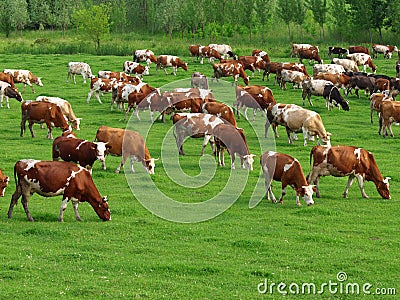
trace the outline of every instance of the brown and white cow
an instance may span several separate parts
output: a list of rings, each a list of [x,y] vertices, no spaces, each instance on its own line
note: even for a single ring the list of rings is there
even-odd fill
[[[99,78],[110,79],[115,79],[119,81],[128,82],[132,82],[136,83],[136,84],[141,82],[141,79],[137,76],[132,76],[128,75],[124,72],[117,72],[100,70],[98,72],[98,76]]]
[[[137,76],[141,76],[149,75],[149,66],[144,66],[139,63],[131,61],[125,61],[123,65],[123,72],[127,74],[133,74]]]
[[[244,83],[248,86],[249,81],[248,77],[244,69],[244,66],[242,62],[231,60],[233,61],[229,61],[222,63],[217,63],[219,64],[214,63],[213,66],[214,73],[212,77],[212,81],[215,77],[216,78],[218,82],[221,77],[228,77],[232,76],[234,78],[234,82],[231,84],[235,84],[237,85],[239,77],[243,78]]]
[[[4,175],[2,171],[2,169],[0,169],[0,196],[3,197],[4,197],[5,190],[8,185],[10,179],[9,177]]]
[[[319,48],[310,44],[292,44],[292,49],[290,57],[293,58],[291,57],[297,56],[300,50],[303,49],[307,50],[310,49],[317,49],[315,50],[319,51]]]
[[[105,159],[107,148],[106,143],[102,142],[91,142],[87,140],[83,140],[75,137],[63,136],[59,136],[53,141],[52,150],[52,157],[53,161],[61,159],[64,161],[73,162],[77,163],[91,171],[93,165],[96,160],[103,162]]]
[[[334,146],[330,147],[324,146],[314,146],[310,153],[310,164],[312,164],[312,170],[308,176],[308,182],[313,183],[316,187],[316,197],[320,198],[319,181],[321,176],[327,176],[331,175],[335,177],[341,177],[350,176],[343,194],[343,198],[347,198],[349,189],[356,177],[363,197],[368,198],[364,190],[364,181],[373,181],[379,194],[385,199],[390,199],[389,182],[390,177],[384,178],[379,170],[374,157],[372,153],[362,148],[353,146]]]
[[[15,83],[22,83],[24,84],[23,91],[24,92],[27,84],[31,87],[33,93],[35,93],[35,91],[32,85],[33,84],[35,84],[41,87],[43,86],[43,84],[40,77],[38,77],[28,70],[20,70],[8,69],[4,69],[3,72],[12,75]]]
[[[283,69],[301,72],[308,77],[309,77],[309,75],[304,64],[297,63],[291,62],[283,62],[278,65],[276,69],[276,73],[275,82],[276,80],[281,87],[281,81],[282,73],[281,75]]]
[[[349,86],[351,78],[350,76],[349,76],[345,73],[338,74],[322,73],[318,73],[312,78],[315,79],[320,79],[329,81],[333,83],[337,88],[341,88],[346,96],[347,98],[347,90]]]
[[[162,122],[165,122],[165,112],[167,108],[171,106],[170,100],[171,99],[167,97],[163,97],[159,89],[156,89],[156,90],[147,95],[136,107],[134,113],[140,121],[139,112],[140,111],[150,110],[150,120],[152,124],[154,121],[154,114],[155,112],[159,112],[161,114]]]
[[[148,66],[152,63],[156,63],[157,62],[157,58],[154,54],[154,52],[148,49],[143,49],[139,50],[135,50],[133,54],[133,61],[138,62],[146,62]]]
[[[375,110],[378,114],[378,118],[380,114],[380,108],[383,101],[394,101],[393,97],[389,94],[383,93],[372,93],[370,97],[370,120],[372,125],[373,123],[373,113]],[[379,132],[380,134],[380,129]]]
[[[177,76],[176,75],[177,69],[181,68],[186,71],[188,70],[187,67],[187,63],[181,60],[178,56],[166,55],[161,55],[157,57],[156,70],[157,72],[159,68],[164,69],[166,75],[167,73],[166,67],[172,67],[173,69],[173,75]]]
[[[255,56],[240,56],[239,59],[243,64],[245,70],[250,70],[252,73],[252,77],[254,77],[254,73],[257,69],[259,75],[261,71],[261,70],[265,70],[266,64],[266,63],[261,57]]]
[[[229,124],[218,124],[214,129],[213,135],[215,140],[216,150],[215,154],[218,158],[218,166],[225,166],[224,157],[225,148],[231,157],[231,170],[236,169],[234,164],[236,153],[240,156],[242,168],[252,171],[253,167],[254,159],[255,155],[250,153],[248,148],[247,141],[242,128],[237,128]]]
[[[235,127],[237,127],[237,123],[235,117],[234,111],[231,107],[224,103],[218,102],[205,102],[202,107],[202,112],[210,114],[215,115],[225,120],[231,124]]]
[[[358,53],[364,53],[368,55],[369,55],[369,51],[367,47],[361,46],[349,46],[348,49],[349,54]]]
[[[10,108],[9,103],[9,98],[15,98],[17,101],[22,102],[23,100],[21,93],[19,93],[17,89],[12,87],[9,83],[2,81],[0,81],[0,107],[3,107],[3,100],[5,97],[6,103],[6,107],[9,108]]]
[[[298,52],[300,63],[303,63],[303,59],[309,59],[309,62],[316,62],[322,65],[323,61],[319,55],[318,49],[314,49],[314,48],[312,49],[300,49]]]
[[[293,87],[294,89],[296,85],[298,88],[302,88],[303,82],[310,77],[306,75],[302,72],[284,69],[280,71],[280,84],[282,89],[286,91],[286,83],[288,82],[293,83]]]
[[[230,46],[226,44],[211,44],[207,45],[212,49],[214,49],[218,52],[226,59],[229,57],[236,59],[237,59],[237,57],[235,53],[232,50],[231,46]]]
[[[346,58],[351,59],[356,62],[358,66],[363,66],[364,73],[366,70],[367,66],[371,69],[374,74],[376,71],[376,66],[373,62],[371,57],[367,54],[363,53],[355,53],[351,54],[348,54]]]
[[[4,72],[0,72],[0,81],[6,82],[10,84],[12,88],[16,89],[17,91],[16,85],[15,87],[14,77],[10,74]]]
[[[312,186],[307,183],[306,179],[301,166],[298,160],[286,154],[268,151],[261,155],[260,162],[265,180],[266,194],[266,198],[276,204],[276,198],[272,191],[272,182],[273,180],[281,182],[281,195],[279,199],[279,203],[283,203],[283,199],[286,194],[287,186],[291,186],[296,192],[296,205],[301,206],[299,198],[301,196],[308,206],[314,204],[312,196],[314,191]]]
[[[257,49],[256,49],[252,51],[252,56],[261,57],[266,63],[270,62],[270,59],[268,53],[265,51]]]
[[[345,71],[344,67],[340,65],[336,64],[315,64],[313,67],[313,74],[314,76],[317,74],[321,72],[321,73],[340,74],[345,72]]]
[[[337,64],[343,66],[343,67],[345,70],[346,71],[355,72],[359,72],[359,70],[358,66],[356,62],[350,59],[344,58],[333,58],[332,63],[333,64]]]
[[[307,146],[307,139],[313,139],[316,135],[325,145],[330,145],[330,133],[326,131],[321,118],[319,114],[313,111],[305,109],[294,104],[284,104],[278,103],[269,107],[267,111],[267,121],[265,127],[265,137],[267,137],[268,128],[272,124],[276,139],[279,137],[276,128],[278,125],[285,126],[288,138],[288,143],[293,144],[290,133],[303,132],[304,138],[304,146]]]
[[[47,102],[33,102],[23,102],[21,105],[22,116],[20,137],[23,137],[24,132],[26,128],[25,125],[27,120],[30,131],[33,139],[35,136],[33,130],[33,123],[46,123],[48,129],[47,138],[49,139],[53,139],[52,132],[52,127],[58,127],[65,131],[71,131],[71,126],[68,125],[66,118],[62,112],[61,108],[57,105],[53,103]]]
[[[161,93],[160,95],[159,89],[149,86],[148,88],[138,90],[131,92],[128,96],[128,107],[125,114],[124,121],[126,121],[126,119],[130,111],[133,109],[136,116],[138,120],[140,120],[139,113],[138,115],[139,110],[136,109],[139,104],[150,95],[156,96],[161,98]]]
[[[199,49],[200,64],[203,64],[204,58],[208,58],[210,63],[214,61],[214,59],[222,60],[221,59],[222,57],[220,53],[216,50],[207,46],[200,46]]]
[[[191,77],[191,88],[209,89],[208,79],[206,75],[202,74],[199,72],[194,72]]]
[[[390,59],[392,56],[393,52],[398,52],[398,50],[397,46],[388,45],[374,44],[372,45],[373,53],[372,57],[377,59],[377,53],[381,53],[384,54],[384,58]]]
[[[194,44],[189,46],[189,50],[192,57],[192,63],[193,61],[193,57],[197,57],[198,60],[200,55],[199,50],[199,48],[202,47],[200,44]]]
[[[66,82],[68,83],[70,77],[72,77],[75,85],[76,83],[76,75],[82,75],[83,79],[83,83],[86,84],[86,78],[90,79],[94,77],[93,75],[89,64],[82,62],[69,62],[68,65],[68,71],[67,78]]]
[[[130,158],[131,164],[131,172],[134,173],[133,165],[135,161],[141,162],[146,171],[150,174],[154,174],[155,162],[157,159],[151,157],[143,137],[137,132],[123,129],[104,126],[100,126],[97,131],[95,141],[102,142],[107,144],[109,154],[117,156],[122,156],[122,161],[114,173],[119,173],[127,159]],[[102,164],[103,170],[106,170],[105,159]]]
[[[8,218],[11,219],[14,206],[17,204],[18,199],[22,196],[22,204],[29,221],[34,221],[28,209],[28,205],[29,199],[32,194],[37,193],[45,197],[50,197],[63,195],[58,221],[63,222],[63,215],[69,201],[71,201],[75,212],[76,220],[81,221],[81,218],[78,212],[78,208],[79,202],[89,202],[99,217],[105,221],[111,220],[107,197],[102,197],[99,192],[94,183],[90,173],[87,169],[70,162],[46,161],[42,161],[30,159],[26,159],[17,161],[14,167],[14,173],[16,184],[16,190],[13,194],[8,212]]]
[[[117,104],[117,109],[122,110],[124,107],[124,103],[128,103],[129,101],[129,96],[131,93],[148,92],[149,90],[153,90],[155,89],[148,84],[144,82],[137,83],[139,84],[128,82],[130,83],[123,82],[122,83],[114,84],[112,86],[112,99],[110,108],[112,111],[115,103]]]
[[[400,102],[394,101],[382,101],[381,106],[380,104],[379,131],[379,135],[382,131],[383,138],[387,136],[387,128],[389,128],[390,136],[394,137],[392,129],[392,125],[394,122],[399,123],[400,123]]]
[[[42,96],[38,96],[35,101],[41,101],[53,103],[59,106],[60,107],[62,112],[67,119],[71,122],[72,126],[72,128],[76,130],[80,130],[80,122],[82,118],[77,118],[73,110],[71,105],[67,100],[57,97]]]

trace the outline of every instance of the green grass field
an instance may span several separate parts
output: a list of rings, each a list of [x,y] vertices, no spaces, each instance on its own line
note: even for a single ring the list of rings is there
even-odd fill
[[[321,198],[315,199],[315,205],[296,207],[294,190],[289,188],[283,205],[274,205],[264,199],[251,210],[248,203],[261,199],[265,192],[262,185],[257,187],[257,180],[262,180],[258,161],[262,152],[276,144],[276,150],[296,157],[301,163],[305,173],[309,173],[309,153],[313,142],[304,148],[301,133],[292,146],[287,143],[285,130],[280,126],[278,140],[257,138],[258,131],[263,130],[265,119],[259,112],[253,125],[241,118],[237,123],[245,130],[251,153],[257,155],[253,173],[248,173],[237,166],[232,175],[228,155],[226,167],[216,167],[209,155],[200,161],[201,139],[188,139],[184,145],[187,156],[178,158],[169,152],[163,156],[166,148],[177,152],[169,118],[165,124],[157,122],[150,127],[149,112],[141,112],[141,121],[129,120],[129,128],[143,132],[150,128],[147,138],[147,145],[153,157],[159,158],[152,180],[154,187],[145,186],[144,170],[140,164],[135,164],[136,174],[113,173],[121,161],[119,157],[107,157],[107,171],[102,171],[99,161],[94,164],[93,179],[101,194],[108,196],[112,219],[109,223],[101,221],[87,202],[80,205],[81,222],[76,222],[71,204],[66,210],[63,224],[57,221],[61,197],[44,198],[36,194],[31,197],[29,207],[35,223],[28,222],[21,204],[15,206],[12,220],[7,220],[7,212],[15,184],[13,177],[0,202],[1,245],[0,299],[56,299],[116,299],[121,298],[176,299],[280,299],[278,286],[292,298],[310,298],[315,296],[301,290],[303,283],[313,283],[323,299],[352,299],[358,296],[346,290],[346,284],[358,284],[363,296],[363,284],[371,284],[370,293],[393,293],[399,282],[397,251],[400,239],[398,227],[400,185],[398,154],[400,150],[400,128],[394,125],[394,137],[385,139],[377,134],[379,124],[375,114],[373,126],[369,119],[369,99],[361,92],[361,99],[349,96],[350,111],[326,111],[324,99],[313,96],[314,110],[320,113],[327,130],[332,133],[332,145],[353,145],[366,148],[373,153],[383,176],[391,176],[391,200],[382,200],[371,181],[364,188],[371,199],[363,199],[356,183],[351,187],[348,200],[341,197],[348,178],[323,177],[320,182]],[[68,61],[84,61],[90,64],[94,73],[100,70],[120,71],[124,62],[132,57],[77,55],[0,55],[1,68],[28,69],[42,78],[44,87],[35,87],[36,95],[28,87],[23,94],[24,100],[32,100],[39,95],[60,96],[71,103],[77,116],[83,118],[77,137],[92,140],[99,125],[124,128],[123,113],[116,110],[110,111],[110,94],[102,95],[103,105],[92,98],[90,104],[85,103],[90,83],[83,84],[81,76],[77,76],[77,84],[66,83]],[[51,160],[51,141],[46,139],[46,130],[34,125],[36,138],[32,139],[28,131],[20,138],[20,103],[10,98],[10,109],[0,108],[1,127],[0,168],[12,178],[15,161],[25,158]],[[147,201],[162,202],[155,193],[156,189],[171,198],[192,207],[220,194],[227,183],[231,184],[222,195],[226,201],[237,199],[229,209],[207,221],[195,223],[178,223],[160,218],[148,210],[134,197],[129,186],[139,192],[142,185]],[[188,57],[183,57],[190,65],[187,73],[179,69],[176,77],[160,71],[156,75],[154,64],[145,80],[152,86],[168,88],[187,85],[191,72],[199,71],[211,77],[213,68],[207,63],[202,65]],[[273,74],[270,81],[263,82],[257,73],[249,84],[265,84],[271,88],[278,102],[301,104],[301,91],[289,88],[285,92],[273,85]],[[220,100],[232,104],[234,100],[234,87],[226,83],[210,85]],[[376,59],[379,73],[395,76],[395,59],[386,60]],[[175,182],[167,166],[173,170],[173,158],[181,166],[185,182]],[[297,61],[286,56],[277,56],[270,52],[271,61]],[[178,211],[177,215],[196,217],[196,211]],[[341,282],[337,277],[339,272],[347,273],[347,280]],[[273,183],[275,195],[280,196],[280,183]],[[265,295],[258,292],[265,288],[266,280],[268,284]],[[199,188],[188,188],[198,180]],[[157,211],[164,214],[163,207],[156,206]],[[60,129],[54,129],[53,136],[60,134]],[[244,185],[242,193],[235,189]],[[328,290],[330,282],[337,285]],[[385,294],[384,299],[396,298]],[[313,67],[306,63],[310,73]],[[211,155],[209,146],[205,151]],[[296,296],[296,285],[300,290]]]

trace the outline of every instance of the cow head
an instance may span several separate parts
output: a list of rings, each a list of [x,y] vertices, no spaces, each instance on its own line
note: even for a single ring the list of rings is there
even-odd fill
[[[378,182],[376,186],[377,188],[377,190],[384,200],[385,199],[391,199],[389,187],[389,180],[391,179],[390,177],[386,177],[383,181]]]
[[[107,153],[108,148],[107,147],[107,143],[101,142],[94,142],[95,146],[93,149],[96,150],[96,156],[99,161],[103,162],[105,161],[105,157]]]
[[[187,63],[183,63],[182,66],[182,67],[186,72],[188,70],[187,65]]]
[[[37,77],[36,80],[36,82],[35,82],[37,85],[42,87],[43,85],[43,84],[40,77]]]
[[[302,185],[300,194],[308,206],[313,205],[314,203],[312,196],[315,190],[315,187],[312,185],[306,185],[308,186],[303,186]]]
[[[80,122],[82,118],[75,118],[72,122],[72,128],[79,131],[80,129]]]
[[[145,161],[146,167],[146,171],[147,169],[148,174],[155,174],[155,170],[154,172],[155,166],[155,161],[159,160],[159,158],[155,159],[156,158],[149,158],[151,159],[146,159]]]
[[[6,87],[5,91],[5,95],[9,97],[14,98],[20,102],[24,101],[23,100],[21,93],[18,92],[17,89],[10,87]]]
[[[0,196],[3,197],[4,197],[5,190],[8,185],[9,179],[9,177],[4,175],[2,172],[1,168],[0,171]]]
[[[107,221],[111,220],[111,217],[109,208],[108,203],[107,196],[103,196],[97,206],[96,203],[93,207],[96,212],[101,219],[105,221]]]
[[[144,70],[142,74],[143,75],[147,75],[145,76],[149,75],[149,66],[145,66]]]
[[[253,169],[254,157],[257,156],[253,154],[249,154],[247,155],[241,156],[242,166],[242,168],[247,169],[251,171],[253,171]]]

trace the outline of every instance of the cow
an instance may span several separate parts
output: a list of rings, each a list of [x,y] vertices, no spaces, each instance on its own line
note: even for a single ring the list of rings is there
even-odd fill
[[[375,44],[372,45],[373,53],[372,57],[377,59],[377,53],[381,53],[384,54],[384,58],[390,59],[392,56],[393,52],[398,52],[398,50],[397,46]]]
[[[29,199],[32,194],[37,193],[45,197],[50,197],[63,195],[58,221],[63,222],[63,215],[69,201],[71,201],[75,212],[76,220],[81,221],[81,218],[78,212],[78,208],[79,202],[89,202],[99,217],[105,221],[111,220],[109,208],[106,196],[102,197],[99,192],[94,183],[90,173],[87,169],[70,162],[44,161],[29,159],[24,159],[16,162],[14,169],[14,175],[16,183],[16,191],[13,193],[8,212],[8,218],[11,219],[14,206],[17,204],[18,199],[22,196],[21,201],[29,221],[34,221],[28,209],[28,205]]]
[[[368,199],[368,197],[364,190],[364,181],[373,181],[379,194],[385,199],[390,199],[389,182],[390,177],[383,178],[372,153],[362,148],[353,146],[315,146],[311,149],[310,156],[310,165],[312,165],[312,169],[308,177],[308,182],[314,184],[316,188],[316,197],[320,199],[319,182],[321,176],[327,176],[331,175],[335,177],[342,177],[349,176],[347,184],[343,194],[344,199],[348,197],[348,191],[354,180],[356,177],[363,197]]]
[[[198,72],[194,72],[191,77],[191,88],[209,89],[208,78],[204,75]]]
[[[139,104],[150,95],[153,94],[153,95],[161,98],[160,90],[149,86],[148,88],[135,91],[131,92],[128,96],[128,107],[125,114],[124,121],[126,121],[126,119],[129,113],[134,108],[134,112],[138,120],[140,120],[139,113],[138,115],[139,110],[136,109]]]
[[[72,126],[72,128],[76,130],[80,130],[80,122],[82,118],[77,118],[73,110],[71,105],[67,100],[57,97],[42,96],[38,96],[35,101],[41,101],[54,103],[60,107],[62,112],[67,119],[71,122]]]
[[[378,114],[378,118],[380,115],[380,108],[383,101],[395,101],[390,93],[385,94],[383,93],[372,93],[370,97],[370,120],[372,125],[373,123],[373,113],[375,110]],[[380,135],[380,131],[379,129],[379,133]]]
[[[330,46],[328,49],[328,57],[331,58],[332,54],[334,54],[338,55],[339,58],[343,58],[344,56],[348,54],[348,50],[340,47],[336,47]]]
[[[311,101],[311,95],[322,96],[326,99],[326,106],[330,111],[332,108],[332,104],[339,107],[339,104],[345,111],[349,111],[349,107],[347,101],[344,100],[339,91],[337,87],[330,81],[322,79],[309,79],[304,82],[302,95],[303,101],[303,107],[305,104],[305,98],[307,97],[309,102],[311,106],[313,105]]]
[[[198,60],[200,55],[199,51],[199,48],[202,46],[198,44],[196,45],[194,45],[194,44],[189,46],[189,50],[192,57],[192,62],[194,61],[193,58],[193,57],[197,57]]]
[[[330,145],[330,133],[326,131],[319,114],[313,111],[305,109],[294,104],[284,104],[278,103],[269,107],[267,111],[267,121],[265,125],[265,137],[267,137],[268,128],[272,123],[275,136],[277,139],[279,136],[276,129],[278,125],[284,126],[286,129],[289,144],[293,144],[290,134],[302,131],[304,136],[304,146],[307,146],[307,139],[312,139],[316,135],[325,145]]]
[[[137,76],[131,76],[127,74],[124,72],[116,72],[100,70],[99,72],[98,70],[98,78],[111,79],[115,79],[119,81],[128,82],[132,82],[136,84],[137,84],[143,81]]]
[[[210,114],[215,115],[225,120],[231,124],[235,127],[237,127],[237,124],[233,110],[231,107],[223,103],[219,102],[205,102],[202,107],[202,112]]]
[[[284,69],[283,69],[280,74],[280,80],[281,88],[286,91],[286,83],[289,82],[293,83],[293,89],[297,85],[298,88],[302,88],[302,83],[303,85],[304,80],[308,79],[309,77],[302,72]]]
[[[232,50],[231,46],[224,44],[209,44],[208,46],[212,49],[214,49],[222,55],[222,57],[226,59],[226,58],[230,57],[236,59],[237,57],[237,56]]]
[[[89,103],[92,96],[94,94],[99,103],[102,104],[102,102],[100,98],[100,93],[111,93],[113,89],[113,86],[118,85],[120,82],[115,79],[97,78],[92,78],[91,80],[90,87],[90,91],[88,92],[87,103]]]
[[[292,44],[292,50],[290,56],[292,59],[295,56],[297,56],[301,48],[302,49],[307,49],[305,50],[312,49],[317,49],[315,50],[319,51],[318,47],[310,44]]]
[[[374,74],[376,71],[376,66],[373,62],[371,57],[367,54],[361,53],[355,53],[351,54],[348,54],[346,58],[351,59],[356,62],[358,66],[363,66],[364,73],[365,71],[366,73],[366,67],[368,66],[372,71]]]
[[[240,156],[242,168],[252,171],[253,167],[254,159],[255,155],[250,153],[248,147],[245,135],[243,129],[234,127],[230,124],[218,124],[214,129],[214,136],[216,148],[216,152],[215,154],[218,158],[218,166],[225,166],[224,157],[225,148],[231,157],[231,169],[234,170],[235,168],[234,162],[236,153]]]
[[[60,158],[64,161],[73,162],[77,163],[86,168],[91,172],[93,165],[96,160],[103,162],[105,159],[107,148],[106,143],[102,142],[92,142],[74,137],[64,136],[60,136],[53,140],[52,151],[52,157],[53,161],[59,160]]]
[[[166,68],[168,67],[172,67],[173,69],[173,75],[177,76],[176,75],[177,69],[181,68],[186,71],[188,70],[187,67],[187,63],[186,63],[179,58],[180,57],[169,55],[159,55],[157,59],[156,66],[156,70],[157,72],[159,68],[164,69],[166,75],[167,73]]]
[[[4,69],[3,72],[9,74],[13,77],[14,83],[22,83],[24,84],[23,91],[24,92],[27,84],[28,85],[32,88],[32,93],[36,93],[32,85],[33,84],[35,84],[41,87],[43,86],[43,84],[40,77],[38,77],[28,70],[27,70],[26,70]]]
[[[149,90],[153,90],[155,89],[148,84],[144,82],[140,82],[139,84],[133,83],[123,83],[113,84],[112,87],[112,99],[110,109],[113,110],[114,104],[117,103],[117,107],[120,111],[121,110],[123,109],[124,103],[128,103],[130,99],[128,99],[130,94],[136,92],[136,93],[143,92],[149,92]]]
[[[322,65],[323,61],[320,57],[317,49],[300,49],[298,53],[300,63],[303,63],[303,59],[309,59],[310,64],[311,62],[311,61],[315,63],[316,62]]]
[[[315,204],[312,197],[314,191],[312,186],[308,184],[302,169],[301,165],[297,159],[287,154],[279,153],[271,151],[264,152],[260,159],[261,167],[264,175],[266,191],[266,198],[276,204],[276,199],[272,191],[272,187],[271,185],[273,180],[281,182],[281,196],[279,199],[279,203],[283,203],[283,199],[286,194],[287,186],[291,186],[296,192],[296,205],[301,206],[299,198],[301,196],[308,206]]]
[[[68,65],[68,71],[66,83],[67,82],[68,84],[69,78],[73,77],[74,84],[76,84],[76,75],[82,75],[83,79],[83,83],[86,84],[86,79],[88,78],[90,79],[94,77],[93,75],[89,64],[82,62],[69,62]]]
[[[199,49],[200,64],[203,64],[204,58],[208,58],[209,60],[209,62],[213,62],[215,58],[216,59],[221,60],[222,58],[221,54],[215,49],[211,48],[208,46],[200,46]]]
[[[253,117],[252,121],[254,122],[257,110],[266,111],[270,104],[275,104],[276,102],[271,89],[267,87],[258,85],[245,86],[238,85],[236,88],[236,100],[233,106],[236,107],[238,118],[240,120],[240,108],[245,107],[244,113],[246,120],[248,120],[247,113],[247,108],[253,108]]]
[[[389,91],[390,89],[390,80],[383,78],[377,78],[375,81],[375,82],[374,92],[381,91],[379,92]]]
[[[6,103],[6,107],[9,108],[10,108],[9,103],[9,98],[15,98],[17,101],[22,102],[23,100],[21,93],[19,93],[17,89],[12,87],[11,84],[8,83],[3,81],[0,81],[0,107],[3,107],[3,100],[5,97]]]
[[[159,159],[152,158],[146,145],[143,137],[138,132],[117,128],[108,127],[103,125],[98,128],[96,135],[95,141],[107,143],[108,150],[107,153],[116,156],[123,156],[120,164],[114,172],[118,174],[128,158],[131,160],[131,173],[135,172],[133,167],[134,161],[141,162],[145,170],[150,174],[154,174],[155,161]],[[102,169],[106,170],[105,159],[102,163]]]
[[[361,97],[360,96],[358,92],[359,89],[365,90],[365,94],[369,97],[375,90],[375,84],[376,80],[374,77],[364,76],[355,75],[355,76],[350,77],[350,81],[347,94],[351,89],[355,89],[355,93],[359,99]]]
[[[348,48],[348,52],[349,54],[358,53],[363,53],[369,55],[369,51],[367,47],[361,46],[349,46]]]
[[[144,66],[136,62],[130,61],[125,61],[123,65],[123,72],[129,75],[129,74],[133,74],[137,76],[141,76],[149,75],[149,66]]]
[[[315,64],[313,67],[313,74],[314,76],[317,74],[321,72],[321,73],[340,74],[345,72],[345,71],[344,67],[340,65],[336,64]]]
[[[172,120],[174,125],[174,134],[179,154],[182,155],[186,155],[183,149],[183,145],[185,138],[189,136],[195,138],[204,137],[201,153],[201,156],[204,156],[204,152],[206,145],[207,147],[208,142],[212,142],[212,138],[214,131],[215,127],[221,124],[224,124],[224,120],[214,115],[201,113],[177,113],[172,116]]]
[[[350,59],[344,58],[333,58],[332,63],[333,64],[337,64],[343,66],[344,70],[348,72],[359,72],[359,70],[358,66],[356,62]]]
[[[219,63],[217,64],[215,63],[211,66],[213,66],[214,73],[212,77],[212,81],[215,77],[216,78],[218,82],[221,77],[228,77],[233,76],[234,80],[233,84],[237,85],[239,77],[243,78],[244,83],[247,85],[249,84],[249,80],[247,75],[244,69],[244,64],[238,61],[228,61],[230,62]]]
[[[157,62],[157,58],[154,54],[154,52],[148,49],[143,49],[141,50],[135,50],[133,53],[133,61],[138,62],[136,63],[142,62],[146,62],[149,67],[151,63],[155,63]]]
[[[261,57],[251,56],[240,56],[239,59],[239,61],[243,63],[245,71],[246,70],[250,70],[252,73],[253,78],[254,77],[254,73],[257,69],[259,75],[261,71],[261,70],[265,70],[266,64],[266,63]]]
[[[390,136],[394,137],[392,129],[392,126],[393,122],[400,123],[400,103],[396,101],[382,101],[381,105],[380,106],[379,127],[379,135],[382,131],[383,138],[387,136],[387,127],[389,128]]]
[[[262,58],[266,63],[270,62],[270,59],[268,53],[265,51],[257,49],[256,49],[252,51],[252,56],[254,56]]]
[[[2,169],[0,169],[0,196],[3,197],[4,197],[6,186],[7,188],[10,179],[9,177],[4,175],[2,171]]]
[[[22,116],[20,137],[23,137],[26,121],[28,121],[29,127],[31,134],[32,138],[36,137],[35,136],[33,130],[33,123],[46,123],[48,129],[47,138],[49,139],[53,139],[52,132],[52,127],[58,127],[65,131],[72,131],[71,126],[68,125],[66,118],[62,112],[61,108],[57,105],[53,103],[47,102],[23,102],[21,105]]]
[[[277,72],[278,66],[282,63],[278,62],[271,62],[271,61],[266,63],[266,66],[264,71],[262,80],[264,81],[266,75],[268,82],[269,80],[269,76],[271,73],[276,74]],[[275,75],[274,85],[275,85],[277,80],[276,76]]]
[[[150,112],[150,120],[153,124],[154,120],[154,112],[158,112],[161,113],[162,121],[163,122],[165,122],[165,112],[167,108],[171,106],[170,100],[171,99],[167,97],[163,97],[159,89],[156,89],[156,90],[147,95],[139,104],[137,104],[136,108],[134,113],[140,121],[139,115],[139,111],[143,111],[148,109]]]
[[[331,82],[338,88],[342,88],[347,98],[348,94],[347,96],[347,90],[349,86],[351,77],[345,73],[338,74],[322,73],[318,73],[312,78],[315,79],[319,79],[326,80]]]
[[[17,91],[17,87],[15,85],[14,78],[11,74],[3,72],[0,72],[0,81],[6,82],[10,84],[12,88],[16,89]]]

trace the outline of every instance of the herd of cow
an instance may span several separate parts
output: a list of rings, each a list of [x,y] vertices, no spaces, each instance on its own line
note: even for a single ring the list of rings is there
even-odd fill
[[[202,65],[205,57],[212,64],[213,72],[211,81],[230,76],[234,78],[236,97],[233,107],[217,101],[209,88],[208,77],[195,71],[191,78],[191,88],[181,88],[161,93],[159,88],[153,87],[143,81],[143,76],[149,75],[150,65],[156,63],[156,70],[172,67],[175,76],[178,68],[188,71],[187,64],[177,56],[165,55],[156,56],[151,50],[135,50],[132,61],[124,61],[122,72],[98,71],[98,77],[93,76],[90,66],[83,62],[69,62],[67,81],[72,77],[76,85],[75,75],[82,75],[84,83],[90,78],[90,88],[87,99],[88,104],[93,94],[101,104],[100,93],[112,93],[111,110],[115,104],[121,111],[127,102],[125,119],[132,109],[138,120],[140,110],[149,110],[152,123],[154,119],[154,113],[159,112],[164,123],[166,114],[173,114],[174,133],[179,154],[184,155],[183,144],[186,137],[204,137],[201,155],[209,141],[220,166],[224,165],[224,149],[231,155],[231,169],[235,168],[234,161],[237,154],[240,158],[242,167],[252,171],[255,155],[250,153],[243,129],[237,126],[234,107],[240,119],[240,109],[245,107],[244,114],[246,120],[248,107],[253,109],[253,122],[258,110],[266,114],[265,138],[271,125],[276,138],[278,125],[285,126],[289,143],[293,143],[297,132],[303,132],[304,146],[316,137],[323,145],[312,147],[310,158],[313,162],[312,170],[306,178],[298,160],[286,154],[269,151],[261,155],[260,161],[265,180],[267,199],[277,202],[270,185],[273,180],[282,182],[282,194],[278,202],[282,202],[288,185],[296,190],[296,204],[300,205],[299,196],[303,198],[307,205],[313,204],[313,193],[320,197],[318,186],[320,176],[350,176],[343,195],[347,197],[348,190],[356,177],[363,196],[367,198],[363,186],[365,180],[374,182],[379,193],[385,199],[390,199],[388,178],[383,178],[371,153],[361,148],[349,146],[330,146],[330,133],[326,131],[319,114],[294,104],[277,103],[270,88],[259,85],[249,85],[249,77],[245,71],[264,71],[263,78],[268,80],[271,73],[275,74],[275,82],[284,90],[288,81],[302,90],[303,106],[306,97],[312,107],[311,95],[324,96],[328,110],[334,106],[349,111],[349,105],[340,92],[341,88],[346,98],[353,88],[359,98],[358,90],[363,89],[370,94],[371,124],[373,111],[379,112],[380,134],[387,135],[387,126],[392,137],[392,122],[400,122],[400,105],[393,101],[400,89],[399,79],[376,74],[376,67],[371,59],[383,52],[385,58],[391,58],[393,52],[398,52],[397,47],[373,44],[373,57],[369,56],[368,48],[360,46],[347,48],[329,47],[328,56],[339,55],[329,64],[324,64],[319,55],[318,47],[307,44],[293,44],[291,55],[299,57],[300,63],[271,62],[267,52],[255,49],[250,56],[237,56],[228,45],[211,44],[207,46],[189,45],[191,57],[197,57]],[[148,174],[154,174],[155,159],[151,157],[143,137],[135,131],[103,126],[98,128],[94,142],[79,139],[72,130],[79,130],[80,118],[76,117],[69,102],[61,98],[41,96],[34,101],[24,101],[14,83],[22,83],[31,87],[34,93],[33,84],[42,86],[41,79],[27,70],[5,70],[0,75],[1,107],[4,96],[9,109],[8,97],[14,98],[21,102],[21,138],[24,134],[26,120],[33,138],[33,123],[46,123],[48,130],[47,138],[52,139],[52,127],[60,127],[64,133],[53,141],[52,152],[53,161],[21,160],[15,164],[14,175],[17,186],[11,200],[8,217],[12,217],[13,208],[20,197],[28,219],[34,221],[28,209],[29,196],[35,193],[45,196],[63,195],[59,218],[61,222],[68,202],[72,202],[77,221],[81,219],[78,212],[78,203],[85,201],[90,203],[100,218],[104,220],[111,219],[106,197],[100,195],[91,177],[92,166],[97,159],[102,163],[102,169],[106,170],[105,159],[107,154],[123,157],[115,173],[119,173],[126,160],[130,157],[132,173],[134,161],[141,162]],[[10,179],[2,173],[0,168],[0,196],[4,196],[4,191]],[[311,78],[302,62],[303,58],[315,62]],[[366,65],[372,69],[372,74],[365,73]],[[245,86],[238,84],[238,77],[243,78]],[[400,54],[396,69],[400,72]],[[364,72],[359,72],[358,66],[364,66]]]

